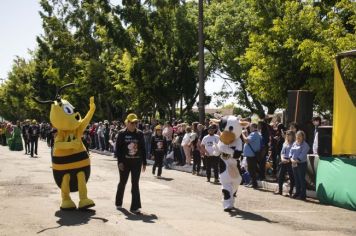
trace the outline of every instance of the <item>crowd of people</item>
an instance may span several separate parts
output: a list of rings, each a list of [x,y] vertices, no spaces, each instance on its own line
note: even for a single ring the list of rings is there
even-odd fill
[[[250,118],[240,119],[250,124],[244,128],[242,134],[238,139],[233,158],[237,160],[239,170],[243,178],[242,184],[258,189],[257,180],[266,180],[266,173],[269,179],[278,182],[279,187],[275,194],[282,194],[283,186],[287,174],[290,185],[289,196],[305,200],[306,196],[306,183],[305,178],[307,166],[307,155],[311,150],[305,139],[305,133],[299,129],[297,124],[293,123],[286,129],[278,116],[253,123]],[[170,168],[174,165],[190,168],[193,175],[205,175],[208,182],[219,183],[219,154],[214,150],[214,146],[219,142],[220,129],[219,124],[207,118],[204,124],[197,122],[187,123],[179,120],[171,122],[160,122],[154,119],[150,122],[137,121],[137,128],[142,131],[145,154],[145,159],[154,160],[154,165],[151,172],[161,178],[163,167]],[[9,146],[11,150],[23,150],[22,137],[25,148],[25,154],[37,155],[38,139],[46,140],[49,147],[53,146],[56,130],[48,123],[39,123],[35,120],[27,120],[14,124],[7,122],[0,123],[0,144]],[[84,132],[82,140],[88,151],[94,149],[104,152],[115,153],[117,148],[117,143],[120,131],[126,126],[124,122],[114,121],[110,122],[106,120],[104,121],[90,124]],[[317,137],[317,128],[322,121],[318,116],[312,119],[315,126],[314,136]],[[316,143],[313,148],[314,152]]]
[[[279,116],[252,123],[250,118],[240,119],[250,123],[249,127],[244,128],[243,133],[239,139],[235,148],[234,157],[238,162],[238,167],[243,178],[243,184],[258,189],[257,180],[265,180],[267,174],[269,180],[278,182],[279,187],[275,194],[282,194],[282,188],[288,174],[290,186],[289,196],[302,199],[306,199],[306,183],[305,178],[307,166],[307,154],[312,151],[306,140],[306,132],[300,131],[297,123],[291,123],[288,128],[284,127]],[[197,122],[187,123],[179,120],[171,122],[160,122],[154,119],[150,122],[138,121],[137,128],[142,131],[144,137],[145,157],[155,161],[152,170],[153,175],[162,176],[162,167],[170,168],[174,165],[190,168],[193,175],[203,175],[204,170],[208,183],[214,178],[213,183],[219,183],[219,155],[215,153],[213,146],[218,143],[220,134],[219,125],[212,120],[206,119],[204,125]],[[119,131],[125,127],[125,123],[105,121],[91,124],[85,133],[84,138],[88,147],[106,152],[115,152],[117,138]],[[320,117],[316,117],[312,119],[315,126],[314,136],[317,137],[317,128],[321,122]],[[295,186],[296,191],[292,192]]]
[[[22,122],[18,121],[15,123],[5,121],[0,123],[0,144],[4,146],[9,146],[10,151],[21,151],[25,148],[25,155],[29,154],[32,158],[33,157],[38,155],[38,139],[43,140],[47,142],[48,146],[53,146],[55,134],[56,129],[52,127],[49,123],[43,122],[39,123],[35,120],[26,119]]]

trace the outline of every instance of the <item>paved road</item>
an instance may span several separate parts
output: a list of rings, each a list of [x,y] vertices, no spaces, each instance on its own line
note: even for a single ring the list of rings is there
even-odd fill
[[[151,175],[150,166],[142,176],[140,185],[144,216],[137,216],[130,214],[127,210],[119,211],[114,207],[114,200],[119,177],[116,162],[112,157],[92,154],[92,173],[88,185],[89,195],[96,203],[94,210],[86,212],[65,212],[59,211],[60,193],[54,182],[52,175],[49,149],[40,141],[39,158],[30,158],[22,152],[10,152],[7,147],[0,146],[0,235],[153,235],[256,235],[318,235],[322,236],[335,235],[356,235],[356,212],[330,206],[321,205],[314,201],[304,202],[274,195],[270,192],[241,187],[239,191],[236,206],[238,210],[230,214],[222,211],[220,186],[206,183],[204,178],[173,170],[163,170],[164,179],[157,179]],[[130,191],[130,184],[128,184],[124,201],[124,208],[128,209],[131,200]],[[76,192],[72,195],[73,201],[78,202],[78,196]]]

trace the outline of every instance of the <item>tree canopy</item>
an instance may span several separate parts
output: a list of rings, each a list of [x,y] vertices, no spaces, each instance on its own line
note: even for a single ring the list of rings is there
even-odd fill
[[[129,109],[147,117],[158,113],[161,118],[171,118],[177,116],[177,108],[180,108],[179,115],[189,114],[196,101],[198,93],[198,8],[197,1],[168,0],[124,1],[119,5],[114,5],[108,0],[41,0],[41,15],[44,34],[37,37],[37,47],[31,53],[31,59],[27,61],[21,58],[16,58],[5,82],[0,88],[0,116],[10,120],[30,118],[48,119],[48,107],[35,104],[31,97],[33,96],[43,99],[53,99],[57,88],[67,83],[73,82],[77,85],[66,92],[66,97],[81,113],[85,113],[89,104],[89,96],[96,96],[97,111],[93,119],[120,119]],[[217,76],[222,77],[236,88],[234,93],[230,94],[231,89],[222,90],[219,95],[236,97],[239,106],[261,116],[287,106],[287,90],[305,89],[313,91],[315,95],[315,109],[322,114],[332,111],[333,72],[333,59],[338,52],[356,48],[356,4],[349,0],[313,1],[272,0],[268,1],[248,0],[211,0],[205,2],[204,16],[205,34],[206,80]],[[356,68],[347,68],[349,75],[355,75]],[[355,82],[356,78],[351,76],[351,81]]]

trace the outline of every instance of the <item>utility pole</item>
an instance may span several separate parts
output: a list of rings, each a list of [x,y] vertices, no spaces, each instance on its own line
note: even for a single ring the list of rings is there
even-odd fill
[[[199,122],[204,125],[205,117],[205,91],[204,87],[205,83],[204,78],[204,43],[203,22],[203,0],[199,0],[199,24],[198,28],[199,40],[199,108]]]

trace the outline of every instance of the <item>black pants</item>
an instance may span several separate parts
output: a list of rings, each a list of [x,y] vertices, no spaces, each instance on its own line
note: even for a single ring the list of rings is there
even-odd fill
[[[275,176],[277,172],[277,157],[278,153],[277,151],[277,147],[272,147],[271,151],[272,165],[273,170],[272,172]]]
[[[210,182],[211,174],[211,168],[215,169],[214,170],[214,176],[215,180],[219,180],[218,179],[219,170],[218,169],[219,157],[215,156],[206,156],[206,170],[207,178]]]
[[[1,135],[2,139],[1,142],[2,140],[1,144],[4,146],[8,145],[7,144],[6,136],[7,135],[3,134]]]
[[[154,157],[155,159],[154,164],[152,169],[152,173],[155,174],[156,169],[158,166],[158,171],[157,176],[161,176],[162,172],[163,161],[164,157],[164,153],[154,153]]]
[[[30,147],[30,142],[28,138],[24,139],[25,148],[25,152],[26,154],[31,152],[29,151],[31,150]]]
[[[175,160],[178,162],[178,166],[179,165],[183,164],[183,159],[182,154],[180,148],[181,147],[174,147],[173,151],[174,151]]]
[[[199,173],[200,172],[201,164],[201,158],[200,151],[198,150],[194,150],[193,153],[193,167],[192,171],[195,172]]]
[[[132,198],[130,210],[136,210],[140,208],[141,208],[141,204],[139,186],[139,181],[141,170],[142,165],[142,161],[139,159],[134,159],[130,160],[125,160],[123,163],[124,167],[123,171],[119,170],[120,177],[120,181],[117,188],[116,200],[115,204],[117,205],[115,206],[122,206],[125,188],[130,172],[131,174],[131,179],[132,189],[131,187]]]
[[[253,157],[247,157],[248,171],[250,175],[252,183],[252,185],[255,189],[258,185],[257,184],[256,172],[257,168],[257,159],[254,155]]]
[[[172,150],[172,140],[168,140],[170,141],[167,140],[167,145],[168,152],[171,152]]]
[[[293,193],[293,189],[295,184],[293,170],[290,162],[285,164],[281,162],[280,167],[278,180],[279,186],[279,192],[282,192],[283,188],[283,184],[285,180],[285,175],[287,172],[290,180],[290,189],[289,193],[291,194]]]
[[[266,160],[266,156],[268,149],[267,145],[260,150],[257,162],[258,166],[258,171],[260,181],[265,179],[265,172]]]
[[[34,153],[37,155],[38,142],[38,138],[40,137],[32,137],[30,138],[31,152],[31,157],[33,157]]]

